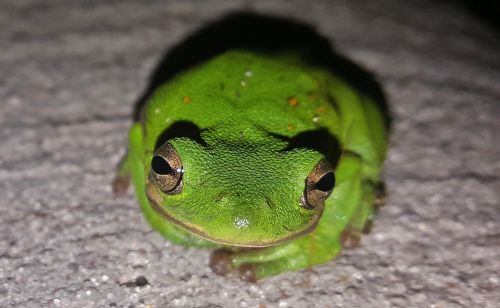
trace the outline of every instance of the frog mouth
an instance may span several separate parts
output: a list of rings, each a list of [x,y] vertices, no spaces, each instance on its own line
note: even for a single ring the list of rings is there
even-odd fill
[[[187,232],[194,234],[202,238],[215,243],[230,246],[254,248],[259,248],[275,246],[309,233],[315,229],[321,216],[321,213],[314,215],[311,221],[304,227],[283,237],[273,240],[265,240],[242,242],[228,240],[213,236],[208,233],[203,229],[196,225],[188,222],[181,221],[170,214],[160,205],[161,197],[153,183],[148,181],[146,184],[146,195],[149,205],[154,211],[154,212]]]

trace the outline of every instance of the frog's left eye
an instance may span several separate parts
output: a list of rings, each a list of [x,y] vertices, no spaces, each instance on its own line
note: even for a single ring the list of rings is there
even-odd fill
[[[181,192],[182,186],[182,179],[183,171],[182,162],[179,155],[173,146],[168,143],[166,143],[158,148],[155,152],[151,161],[151,172],[150,176],[153,181],[155,181],[158,186],[164,193],[171,194],[176,194]]]
[[[323,207],[325,200],[329,197],[332,192],[335,185],[335,177],[333,168],[329,162],[323,158],[313,169],[309,175],[306,180],[306,185],[303,196],[301,199],[301,205],[305,208],[310,209],[314,209],[318,208]]]

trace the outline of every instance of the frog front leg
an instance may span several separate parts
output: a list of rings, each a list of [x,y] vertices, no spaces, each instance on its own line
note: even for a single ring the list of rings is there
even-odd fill
[[[336,171],[337,184],[331,196],[326,202],[323,216],[315,230],[309,234],[286,243],[275,246],[234,252],[223,250],[215,251],[211,259],[211,267],[216,273],[223,274],[232,269],[238,271],[241,279],[249,281],[254,281],[286,271],[292,271],[304,269],[314,265],[324,263],[334,258],[340,251],[343,244],[349,241],[349,235],[355,235],[361,231],[374,214],[374,192],[373,185],[363,174],[363,162],[359,155],[347,151],[342,155]]]
[[[117,172],[112,182],[112,189],[114,196],[120,196],[124,195],[130,185],[131,179],[131,161],[129,153],[127,152],[119,163]]]
[[[244,249],[240,251],[231,251],[227,249],[219,249],[214,251],[210,258],[210,266],[214,272],[221,275],[225,275],[234,270],[236,270],[240,278],[245,281],[254,282],[259,279],[277,274],[282,272],[292,270],[295,266],[299,269],[307,267],[307,263],[305,259],[301,257],[300,251],[300,246],[296,240],[281,245],[263,248],[256,248]]]

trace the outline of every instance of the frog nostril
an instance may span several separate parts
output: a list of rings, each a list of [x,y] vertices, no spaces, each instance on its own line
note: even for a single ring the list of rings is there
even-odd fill
[[[225,198],[225,193],[221,192],[217,195],[217,196],[215,200],[218,203],[222,202]]]
[[[271,209],[275,208],[274,207],[274,204],[272,200],[268,197],[266,197],[265,200],[267,206]]]

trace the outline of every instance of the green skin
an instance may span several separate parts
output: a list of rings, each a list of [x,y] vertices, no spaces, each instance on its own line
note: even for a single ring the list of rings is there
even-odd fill
[[[144,107],[141,120],[133,125],[130,131],[128,153],[117,174],[120,179],[132,178],[138,198],[145,216],[154,229],[173,242],[189,246],[223,248],[230,250],[229,264],[231,269],[251,268],[254,280],[287,271],[299,270],[332,260],[339,252],[346,232],[360,232],[375,214],[375,191],[386,150],[386,131],[381,113],[371,99],[359,93],[326,70],[308,65],[295,54],[264,55],[242,50],[233,50],[224,53],[176,77],[158,89]],[[287,139],[302,132],[325,129],[338,140],[341,146],[340,157],[335,167],[336,186],[319,210],[301,207],[300,200],[304,193],[306,177],[324,156],[316,150],[304,148],[289,149]],[[182,190],[179,194],[166,194],[151,182],[151,162],[159,136],[173,124],[180,121],[192,123],[200,129],[203,142],[186,137],[173,137],[166,141],[173,146],[183,161]]]

